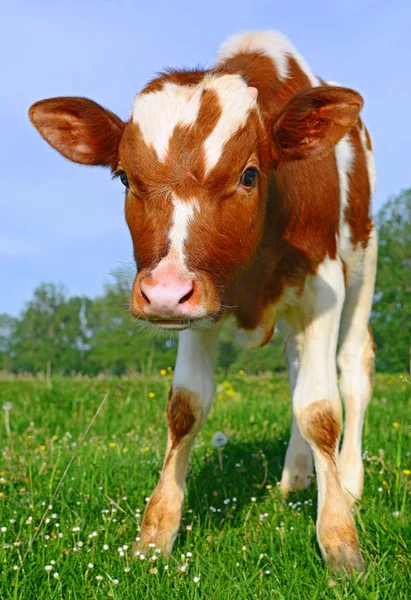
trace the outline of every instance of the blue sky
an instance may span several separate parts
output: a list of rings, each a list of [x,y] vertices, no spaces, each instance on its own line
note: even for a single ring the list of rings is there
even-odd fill
[[[1,81],[0,108],[0,279],[1,283],[0,311],[17,315],[41,281],[64,282],[72,294],[97,295],[105,281],[110,281],[110,272],[132,260],[131,244],[123,215],[123,193],[120,181],[112,182],[108,171],[78,166],[68,162],[46,145],[28,121],[27,110],[35,100],[60,95],[83,95],[93,99],[127,119],[135,93],[163,66],[211,65],[221,43],[231,34],[252,29],[277,29],[286,34],[318,75],[357,89],[365,98],[364,117],[373,137],[376,153],[378,185],[374,211],[392,194],[411,185],[410,127],[411,67],[411,2],[378,0],[317,1],[215,0],[199,3],[192,0],[144,1],[113,0],[28,1],[2,2],[0,30]]]

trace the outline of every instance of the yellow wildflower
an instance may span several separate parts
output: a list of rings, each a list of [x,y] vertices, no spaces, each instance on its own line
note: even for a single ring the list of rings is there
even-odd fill
[[[113,441],[110,441],[108,444],[108,445],[110,448],[114,448],[116,445],[117,444]]]
[[[411,473],[411,471],[409,469],[405,469],[404,468],[403,473],[405,476],[409,476]]]
[[[382,483],[384,486],[388,486],[387,480],[386,482],[385,479]]]
[[[155,397],[155,393],[153,392],[149,392],[148,395],[149,398],[153,398]]]
[[[164,376],[168,373],[167,372],[166,369],[161,369],[160,372],[161,375]]]
[[[244,375],[245,373],[246,372],[242,369],[240,369],[239,372],[240,375]]]
[[[398,428],[399,427],[399,423],[397,422],[393,422],[392,426],[395,428]]]
[[[46,450],[46,446],[44,445],[40,445],[40,447],[39,447],[41,451],[45,451]]]

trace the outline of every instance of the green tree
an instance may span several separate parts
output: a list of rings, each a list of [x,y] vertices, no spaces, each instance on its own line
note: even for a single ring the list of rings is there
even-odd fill
[[[69,298],[64,287],[60,285],[50,284],[42,284],[34,290],[33,299],[27,303],[25,308],[16,324],[10,346],[13,359],[13,371],[35,372],[46,371],[49,364],[53,372],[65,374],[82,371],[89,350],[84,319],[87,307],[90,302],[87,298],[75,297]]]
[[[379,237],[379,250],[375,297],[372,316],[372,326],[377,348],[377,368],[382,371],[404,372],[409,369],[410,351],[411,293],[411,189],[402,191],[398,196],[392,198],[382,207],[377,216],[377,225]]]

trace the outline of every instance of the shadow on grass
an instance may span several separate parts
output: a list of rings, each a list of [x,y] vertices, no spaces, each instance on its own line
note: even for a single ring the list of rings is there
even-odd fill
[[[244,519],[251,505],[255,502],[262,502],[270,496],[277,502],[294,502],[312,499],[314,503],[309,508],[309,514],[315,519],[316,505],[316,491],[312,485],[307,489],[291,493],[285,499],[277,485],[280,479],[285,457],[286,446],[283,439],[257,439],[253,441],[231,441],[223,448],[219,458],[219,451],[214,449],[202,455],[194,450],[187,478],[186,508],[183,513],[187,522],[190,520],[187,511],[191,510],[197,519],[203,523],[211,514],[218,519],[214,524],[229,520],[239,522]],[[235,512],[227,510],[233,503],[233,498],[237,508]],[[182,530],[180,537],[185,537]]]

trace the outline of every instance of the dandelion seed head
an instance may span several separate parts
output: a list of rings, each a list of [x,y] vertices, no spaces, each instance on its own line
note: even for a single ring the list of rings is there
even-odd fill
[[[225,446],[228,440],[224,433],[219,431],[215,434],[214,435],[212,439],[212,445],[217,448],[219,448]]]

